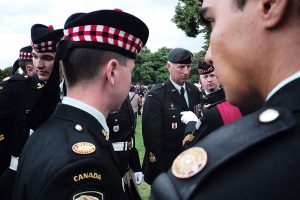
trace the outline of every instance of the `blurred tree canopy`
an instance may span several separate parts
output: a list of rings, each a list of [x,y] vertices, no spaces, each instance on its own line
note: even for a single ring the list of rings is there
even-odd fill
[[[12,66],[8,67],[2,70],[0,68],[0,82],[5,78],[11,75],[12,71],[12,67],[10,67]]]
[[[171,49],[166,47],[162,47],[153,53],[146,47],[145,47],[140,54],[137,55],[136,62],[136,66],[132,78],[132,83],[134,84],[138,83],[146,85],[165,82],[169,77],[169,73],[166,67],[167,59],[168,54]],[[192,68],[190,77],[189,82],[192,83],[198,83],[199,75],[197,70],[199,61],[202,61],[206,51],[201,51],[199,52],[193,52],[192,64]]]
[[[185,34],[189,37],[195,37],[200,34],[203,34],[205,40],[205,44],[203,47],[204,50],[207,50],[209,45],[209,38],[210,32],[201,18],[200,14],[200,10],[201,4],[198,0],[178,0],[178,4],[175,8],[175,13],[172,19],[172,20],[176,25],[179,29],[183,30]]]

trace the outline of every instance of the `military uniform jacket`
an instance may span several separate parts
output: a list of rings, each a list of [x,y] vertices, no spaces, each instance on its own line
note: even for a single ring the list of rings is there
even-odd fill
[[[151,199],[198,199],[205,200],[228,199],[233,200],[248,199],[263,200],[267,199],[278,200],[288,199],[293,200],[300,199],[300,169],[300,106],[299,102],[300,96],[300,78],[287,84],[278,91],[266,102],[265,107],[253,113],[243,117],[243,118],[210,134],[197,143],[194,147],[202,147],[207,153],[207,164],[202,170],[190,178],[182,179],[175,177],[171,171],[158,177],[152,188],[154,195]]]
[[[110,113],[107,118],[107,124],[110,130],[110,139],[109,139],[112,143],[117,142],[128,142],[133,145],[130,149],[123,151],[115,151],[119,164],[121,170],[123,174],[130,168],[135,172],[141,172],[141,164],[140,164],[138,152],[135,146],[135,131],[133,126],[134,120],[134,115],[133,110],[128,96],[123,103],[119,111],[118,112]]]
[[[13,75],[7,80],[2,83],[0,87],[0,133],[7,146],[7,153],[9,156],[12,155],[18,157],[26,141],[29,136],[29,130],[30,128],[26,121],[26,118],[36,100],[39,96],[44,86],[43,84],[39,82],[37,76],[32,77],[25,75]],[[3,154],[2,150],[0,154]],[[8,164],[5,165],[8,167]],[[1,141],[0,145],[2,145]]]
[[[124,192],[122,186],[122,178],[115,159],[113,150],[110,142],[105,140],[103,128],[95,118],[86,112],[69,105],[58,104],[57,108],[53,115],[32,134],[28,140],[20,157],[18,166],[13,199],[17,200],[26,199],[30,200],[49,199],[76,199],[83,195],[91,196],[100,199],[123,199]]]
[[[184,135],[185,124],[181,122],[181,111],[193,111],[195,105],[200,104],[200,91],[193,85],[186,83],[186,90],[188,94],[189,104],[189,108],[169,79],[167,82],[154,86],[148,93],[143,108],[142,129],[145,148],[146,150],[144,158],[143,167],[146,182],[151,183],[157,175],[169,168],[176,157],[182,150],[182,142]]]

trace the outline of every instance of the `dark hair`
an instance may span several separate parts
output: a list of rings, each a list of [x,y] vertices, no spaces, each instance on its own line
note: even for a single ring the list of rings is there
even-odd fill
[[[68,84],[68,86],[72,86],[77,83],[81,81],[87,81],[93,79],[99,72],[100,66],[104,66],[110,59],[117,59],[120,64],[125,66],[129,58],[117,53],[103,50],[99,49],[83,48],[75,48],[70,51],[67,58],[63,59],[64,75]]]
[[[135,91],[135,87],[136,86],[132,85],[130,87],[130,92],[134,92]]]

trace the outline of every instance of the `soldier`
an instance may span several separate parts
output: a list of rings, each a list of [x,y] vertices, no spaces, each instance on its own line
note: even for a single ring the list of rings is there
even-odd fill
[[[32,48],[31,46],[28,46],[21,48],[19,52],[19,58],[14,62],[13,67],[12,75],[16,76],[15,75],[16,71],[21,67],[22,70],[25,75],[32,75],[33,70],[34,68],[32,62],[32,56],[31,51],[32,53]],[[4,171],[9,165],[10,159],[10,155],[7,150],[8,148],[6,145],[7,140],[5,138],[4,133],[0,132],[0,161],[1,159],[0,166],[0,178]],[[2,90],[4,85],[5,85],[6,81],[0,83],[0,90]],[[11,78],[10,76],[9,78],[5,78],[5,80],[7,80]],[[24,75],[20,75],[21,77],[20,76],[21,80],[23,78],[22,76]],[[13,78],[16,79],[16,78],[17,77]]]
[[[142,184],[143,176],[140,163],[139,158],[138,152],[135,146],[135,140],[134,117],[134,113],[130,103],[129,95],[122,104],[121,109],[115,112],[110,113],[107,118],[107,124],[109,128],[110,132],[110,140],[112,143],[123,177],[126,192],[129,198],[135,200],[140,198],[136,188],[135,184]]]
[[[0,91],[0,119],[1,123],[0,127],[0,131],[4,136],[8,150],[8,152],[11,157],[9,168],[7,168],[0,178],[0,188],[3,199],[11,199],[11,196],[18,162],[18,158],[26,141],[29,136],[30,129],[30,125],[27,121],[27,118],[32,108],[44,89],[44,81],[46,81],[50,75],[53,66],[55,53],[55,45],[60,39],[62,35],[62,30],[56,30],[50,29],[46,26],[37,24],[32,26],[31,31],[31,35],[33,46],[33,62],[38,70],[37,75],[30,76],[26,75],[15,75],[6,80]],[[45,41],[52,41],[51,45],[46,45],[45,49],[43,45]]]
[[[99,10],[88,13],[76,13],[70,16],[65,22],[63,39],[58,45],[56,58],[62,65],[67,88],[67,96],[63,98],[62,103],[58,104],[55,111],[46,122],[41,125],[30,137],[22,152],[16,178],[16,184],[14,189],[15,199],[126,199],[123,189],[122,175],[117,163],[112,145],[109,141],[109,130],[105,119],[110,112],[118,109],[127,96],[131,82],[131,74],[134,68],[136,55],[141,51],[148,38],[149,31],[144,22],[132,15],[118,10]]]
[[[145,175],[145,181],[150,184],[161,173],[167,170],[171,165],[173,161],[180,152],[182,147],[183,133],[185,126],[180,119],[182,111],[193,111],[195,105],[200,104],[200,92],[194,85],[187,83],[190,74],[192,53],[186,49],[180,48],[175,48],[169,52],[168,57],[167,68],[170,74],[170,78],[164,83],[155,85],[148,93],[144,105],[144,109],[142,121],[142,128],[145,147],[145,154],[143,164],[143,171]]]
[[[201,104],[195,114],[199,117],[200,121],[198,125],[200,129],[196,131],[197,127],[193,125],[195,123],[189,123],[185,130],[185,136],[183,140],[183,145],[187,148],[194,144],[202,138],[211,132],[224,125],[229,124],[241,118],[242,117],[242,113],[239,108],[230,104],[226,99],[224,91],[220,86],[219,82],[215,73],[214,66],[204,62],[198,64],[198,69],[200,76],[200,80],[203,85],[203,99]],[[185,123],[187,119],[197,122],[196,118],[192,116],[192,113],[183,112],[182,118]]]
[[[300,95],[300,60],[299,56],[300,48],[300,2],[296,0],[259,0],[255,1],[245,0],[204,0],[201,11],[204,19],[212,26],[209,49],[206,55],[206,60],[212,60],[221,84],[224,88],[228,101],[234,105],[243,106],[263,106],[262,108],[229,125],[222,127],[200,140],[195,146],[190,148],[177,157],[169,171],[158,177],[152,187],[154,195],[151,199],[199,199],[203,200],[212,199],[248,199],[263,200],[267,199],[278,200],[286,199],[293,200],[300,199],[300,170],[300,152],[300,107],[299,103]]]
[[[13,66],[13,69],[12,74],[15,74],[19,68],[21,68],[23,72],[23,74],[30,76],[34,75],[36,72],[36,71],[33,65],[32,56],[32,47],[30,46],[26,46],[22,48],[21,48],[19,52],[19,57],[16,61]]]

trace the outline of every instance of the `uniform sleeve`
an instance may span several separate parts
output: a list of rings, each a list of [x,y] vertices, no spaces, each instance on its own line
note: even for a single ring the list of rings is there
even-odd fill
[[[12,128],[11,125],[14,115],[13,103],[13,99],[10,94],[10,93],[14,91],[10,90],[8,84],[2,83],[0,85],[0,127],[0,133],[4,135],[4,136],[10,132]]]
[[[164,160],[162,156],[163,129],[162,125],[163,119],[163,112],[162,108],[161,101],[156,95],[151,92],[147,95],[144,105],[142,121],[142,129],[145,148],[146,151],[145,154],[144,162],[148,163],[149,168],[148,170],[152,172],[152,177],[155,177],[162,172],[165,171],[164,166]]]
[[[122,180],[121,176],[117,173],[112,173],[111,169],[108,169],[109,166],[100,160],[91,158],[88,159],[80,160],[65,166],[53,175],[46,185],[37,198],[38,199],[50,200],[55,199],[81,199],[79,198],[88,199],[99,199],[103,200],[108,199],[125,199],[125,194],[123,190]]]
[[[139,156],[138,152],[136,148],[133,148],[130,153],[130,155],[129,162],[130,166],[134,172],[140,172],[142,171],[140,162],[139,157]]]

